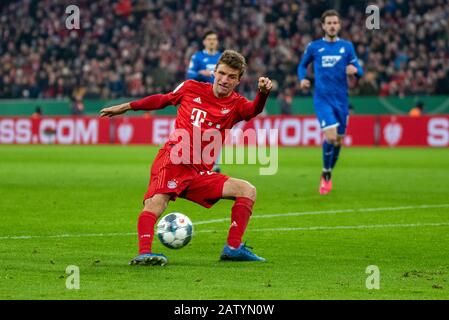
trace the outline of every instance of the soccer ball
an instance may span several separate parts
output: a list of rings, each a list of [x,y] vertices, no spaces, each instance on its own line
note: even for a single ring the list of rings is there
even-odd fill
[[[169,248],[174,249],[178,249],[183,247],[189,243],[192,237],[193,233],[193,225],[190,219],[185,215],[181,213],[171,213],[161,218],[157,226],[157,234],[159,239],[163,245]]]

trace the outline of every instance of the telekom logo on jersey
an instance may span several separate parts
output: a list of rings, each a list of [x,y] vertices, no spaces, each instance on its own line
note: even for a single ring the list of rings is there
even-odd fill
[[[202,123],[204,123],[206,118],[207,112],[200,109],[194,108],[192,110],[191,116],[191,120],[193,120],[192,125],[196,127],[200,128]]]

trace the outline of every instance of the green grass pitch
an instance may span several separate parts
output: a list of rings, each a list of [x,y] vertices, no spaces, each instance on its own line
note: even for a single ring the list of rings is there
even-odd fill
[[[146,146],[0,146],[0,299],[424,299],[449,299],[449,149],[426,149],[344,148],[334,176],[334,190],[327,197],[318,195],[318,183],[321,164],[320,148],[280,148],[279,153],[279,170],[275,176],[259,176],[257,165],[226,165],[222,168],[227,175],[248,180],[258,188],[258,199],[245,238],[257,254],[267,258],[267,263],[235,263],[218,261],[227,233],[232,202],[223,200],[209,210],[182,199],[171,203],[166,213],[176,211],[185,213],[196,223],[195,236],[189,245],[179,250],[166,249],[155,239],[154,251],[166,253],[170,263],[164,267],[128,266],[129,261],[137,252],[136,219],[141,210],[141,200],[147,186],[150,164],[159,148]],[[80,290],[66,289],[66,268],[69,264],[78,266],[80,271]],[[376,265],[380,273],[380,288],[368,290],[366,267]]]

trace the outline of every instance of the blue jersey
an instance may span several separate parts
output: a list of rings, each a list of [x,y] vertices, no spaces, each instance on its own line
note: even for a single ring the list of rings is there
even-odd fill
[[[323,38],[309,43],[298,67],[298,76],[300,80],[306,79],[307,67],[313,60],[315,78],[315,95],[326,95],[330,94],[339,97],[343,100],[347,101],[348,97],[348,89],[347,82],[346,67],[351,64],[358,68],[357,76],[362,77],[363,71],[359,63],[352,42],[337,38],[334,42],[327,41]]]
[[[212,75],[209,77],[204,76],[199,73],[200,70],[208,70],[214,72],[217,63],[221,55],[221,52],[217,52],[216,54],[212,55],[208,54],[206,50],[202,50],[195,53],[192,57],[190,61],[189,68],[188,67],[186,78],[189,79],[197,80],[197,81],[213,83],[215,77]]]
[[[356,56],[353,44],[349,41],[337,38],[335,42],[326,41],[323,37],[322,39],[313,41],[308,45],[298,67],[298,77],[301,81],[306,78],[307,70],[308,65],[313,62],[315,77],[314,106],[322,129],[334,126],[339,126],[339,134],[343,134],[346,128],[349,101],[348,100],[348,89],[346,69],[347,65],[354,65],[357,69],[357,76],[360,77],[364,74]]]

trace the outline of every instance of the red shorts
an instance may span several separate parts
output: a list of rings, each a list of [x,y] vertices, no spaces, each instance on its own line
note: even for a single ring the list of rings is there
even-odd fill
[[[152,165],[150,180],[147,192],[144,197],[144,201],[156,194],[169,194],[172,201],[179,197],[187,199],[208,208],[212,207],[216,202],[222,198],[223,185],[229,178],[228,176],[214,172],[207,171],[199,172],[191,166],[184,164],[173,164],[170,160],[170,151],[166,149],[161,149],[158,153]]]

